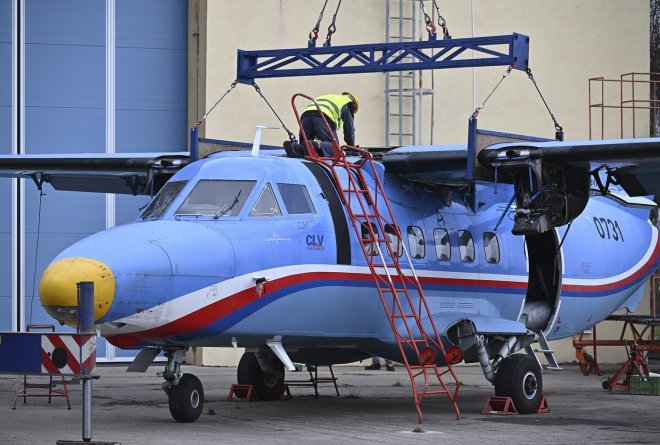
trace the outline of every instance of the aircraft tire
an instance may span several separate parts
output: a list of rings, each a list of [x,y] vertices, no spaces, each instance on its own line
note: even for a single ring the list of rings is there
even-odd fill
[[[237,371],[237,380],[239,384],[247,384],[252,385],[259,399],[264,400],[279,400],[283,394],[284,386],[284,376],[283,365],[277,358],[274,362],[274,366],[280,366],[282,370],[280,378],[273,378],[264,373],[254,353],[246,352],[240,359]]]
[[[536,360],[532,357],[526,354],[515,354],[503,360],[498,369],[495,384],[495,392],[497,396],[511,397],[518,412],[522,414],[528,414],[536,412],[540,404],[542,396],[542,378],[541,371]]]
[[[181,378],[178,385],[170,387],[168,393],[169,408],[172,416],[177,422],[186,423],[193,422],[199,418],[202,412],[204,403],[204,394],[202,385],[200,381],[195,375],[184,373]]]

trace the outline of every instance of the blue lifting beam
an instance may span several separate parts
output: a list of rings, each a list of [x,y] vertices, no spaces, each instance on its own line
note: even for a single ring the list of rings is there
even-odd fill
[[[237,70],[239,83],[251,84],[258,78],[265,78],[379,72],[493,66],[513,66],[521,71],[528,68],[529,37],[521,34],[514,33],[510,35],[406,42],[366,44],[328,47],[245,51],[238,50]]]

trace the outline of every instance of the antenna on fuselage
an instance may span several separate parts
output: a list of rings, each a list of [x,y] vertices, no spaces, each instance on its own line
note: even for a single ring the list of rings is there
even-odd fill
[[[262,133],[264,129],[279,129],[279,127],[269,127],[261,125],[255,125],[256,130],[254,139],[251,151],[251,155],[255,157],[259,155],[259,149],[260,149]]]

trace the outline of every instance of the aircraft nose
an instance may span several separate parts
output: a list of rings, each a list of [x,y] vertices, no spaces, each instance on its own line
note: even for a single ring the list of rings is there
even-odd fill
[[[42,304],[46,311],[54,318],[63,323],[76,325],[78,318],[77,283],[84,281],[94,282],[94,321],[98,320],[106,314],[114,298],[115,292],[115,280],[113,272],[107,264],[88,258],[76,257],[62,259],[51,263],[46,269],[42,277],[39,290]]]

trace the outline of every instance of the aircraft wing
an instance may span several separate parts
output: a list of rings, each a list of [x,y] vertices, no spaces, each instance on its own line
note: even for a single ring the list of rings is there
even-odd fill
[[[585,208],[594,187],[601,195],[616,198],[616,194],[623,191],[630,197],[660,194],[660,138],[630,139],[594,141],[500,143],[483,148],[478,155],[479,163],[486,168],[490,168],[501,180],[514,183],[515,204],[513,234],[538,234],[569,223],[579,215]]]
[[[660,194],[660,138],[641,138],[635,139],[560,142],[560,141],[494,144],[481,150],[478,158],[481,163],[492,168],[499,167],[509,169],[520,165],[521,161],[533,163],[540,162],[560,168],[567,166],[590,174],[605,173],[605,178],[597,179],[607,191],[606,185],[620,185],[630,197]]]
[[[0,155],[0,177],[21,178],[32,178],[39,188],[44,183],[49,183],[57,190],[80,191],[140,195],[151,195],[156,193],[170,177],[189,162],[189,152],[164,152],[162,153],[138,153],[104,154],[94,153],[34,155],[30,154],[18,155]]]
[[[484,132],[484,138],[477,137],[477,154],[473,175],[467,175],[467,148],[463,146],[419,146],[401,147],[385,153],[382,161],[388,172],[419,182],[463,187],[467,197],[474,197],[474,184],[471,179],[514,183],[515,197],[513,233],[518,234],[538,234],[570,222],[584,210],[590,196],[595,193],[608,197],[624,205],[636,207],[654,207],[654,202],[640,197],[660,194],[660,138],[648,138],[594,141],[552,141],[522,136]]]

